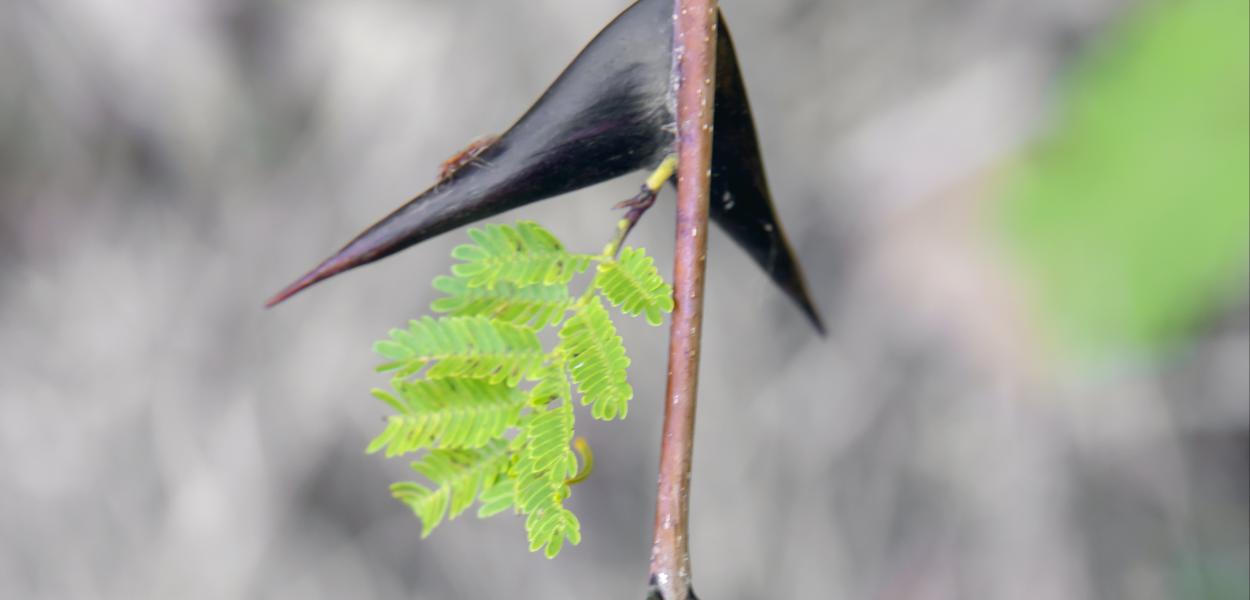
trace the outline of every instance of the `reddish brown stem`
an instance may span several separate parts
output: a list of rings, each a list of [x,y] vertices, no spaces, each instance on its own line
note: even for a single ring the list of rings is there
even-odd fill
[[[678,185],[674,279],[675,308],[670,329],[669,372],[664,415],[651,566],[651,597],[666,600],[693,599],[688,539],[689,489],[697,392],[708,225],[709,190],[715,75],[717,8],[715,0],[675,0],[674,49],[679,82],[677,87]]]

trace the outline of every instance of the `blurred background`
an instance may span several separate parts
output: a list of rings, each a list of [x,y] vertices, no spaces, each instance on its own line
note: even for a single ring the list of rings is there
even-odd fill
[[[755,109],[777,206],[831,331],[823,340],[723,234],[713,234],[692,504],[695,588],[703,598],[1028,599],[1247,599],[1250,286],[1248,11],[1246,0],[879,0],[723,0]],[[386,487],[408,475],[405,463],[362,453],[387,410],[367,393],[385,380],[372,372],[371,342],[426,309],[459,231],[321,285],[272,311],[260,309],[265,298],[433,180],[438,164],[475,136],[504,130],[625,2],[621,0],[309,0],[8,0],[0,4],[0,599],[163,598],[642,598],[646,583],[667,331],[638,324],[625,328],[637,396],[625,423],[578,422],[600,458],[594,477],[573,492],[585,539],[552,562],[527,552],[518,518],[458,519],[422,542],[418,523]],[[501,215],[542,221],[574,248],[599,249],[615,223],[609,206],[637,190],[634,176]],[[673,242],[669,193],[633,235],[667,266]]]

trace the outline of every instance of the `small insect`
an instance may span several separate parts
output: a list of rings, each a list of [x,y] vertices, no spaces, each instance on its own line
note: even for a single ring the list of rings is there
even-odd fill
[[[469,143],[465,148],[441,163],[438,176],[438,182],[444,182],[462,168],[478,160],[479,156],[499,140],[499,135],[489,135],[476,138]]]

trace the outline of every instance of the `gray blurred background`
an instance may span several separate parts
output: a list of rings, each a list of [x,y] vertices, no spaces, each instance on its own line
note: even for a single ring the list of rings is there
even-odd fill
[[[408,477],[405,463],[362,453],[386,411],[367,391],[381,384],[369,346],[390,328],[425,312],[459,231],[324,284],[271,311],[262,300],[433,180],[438,163],[476,136],[505,129],[624,2],[620,0],[309,0],[7,0],[0,4],[0,599],[180,598],[642,598],[650,543],[666,330],[633,324],[622,330],[634,356],[635,400],[625,423],[578,422],[598,452],[598,469],[571,499],[585,539],[552,562],[527,551],[519,518],[460,518],[421,541],[419,523],[387,494],[389,482]],[[1039,599],[1247,598],[1248,332],[1244,161],[1211,197],[1185,198],[1195,215],[1225,209],[1220,262],[1160,336],[1127,336],[1096,347],[1063,341],[1064,310],[1051,310],[1045,266],[1064,276],[1115,251],[1058,239],[1077,259],[1050,263],[1038,249],[1058,238],[999,210],[1053,176],[1034,149],[1065,130],[1065,98],[1108,79],[1081,66],[1134,32],[1142,6],[1125,0],[723,1],[753,101],[779,210],[831,331],[823,340],[723,235],[713,234],[692,507],[695,588],[702,598]],[[574,248],[598,249],[613,229],[612,203],[634,194],[634,176],[500,216],[542,221]],[[672,256],[671,195],[666,195],[633,235],[666,265]],[[1245,141],[1245,103],[1225,115],[1234,163]],[[1244,1],[1234,14],[1234,68],[1245,55]],[[1068,215],[1060,204],[1037,202],[1050,224]],[[1116,316],[1160,295],[1125,295]],[[1224,1],[1165,2],[1165,12]],[[1138,231],[1132,219],[1115,218],[1111,230]],[[1239,103],[1246,86],[1233,78],[1232,99]]]

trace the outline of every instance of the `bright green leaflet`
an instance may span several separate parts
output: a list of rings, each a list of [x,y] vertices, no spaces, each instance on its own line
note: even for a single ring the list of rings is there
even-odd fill
[[[597,255],[570,253],[556,237],[535,223],[522,221],[514,226],[492,225],[469,231],[473,242],[455,248],[452,275],[437,277],[433,286],[444,295],[431,306],[442,318],[422,317],[375,344],[374,351],[386,360],[377,370],[391,374],[390,390],[375,389],[372,394],[394,410],[382,432],[368,446],[369,453],[384,452],[385,456],[418,455],[411,468],[426,480],[394,483],[391,490],[421,520],[423,538],[447,518],[456,518],[477,500],[481,518],[511,510],[523,516],[531,551],[542,549],[548,558],[556,556],[566,542],[576,545],[581,539],[579,519],[565,506],[574,482],[583,478],[574,449],[575,391],[596,420],[624,419],[633,391],[626,378],[630,361],[604,301],[630,316],[642,315],[654,326],[673,308],[672,291],[643,250],[626,247],[616,256],[609,250]],[[599,265],[582,296],[569,296],[569,283],[594,263]],[[559,326],[555,347],[545,348],[537,335],[546,328]]]

